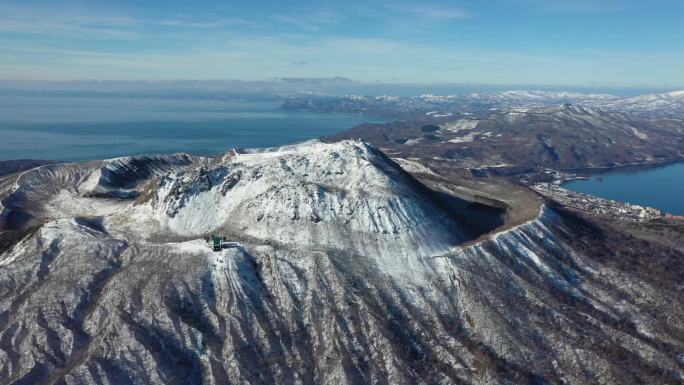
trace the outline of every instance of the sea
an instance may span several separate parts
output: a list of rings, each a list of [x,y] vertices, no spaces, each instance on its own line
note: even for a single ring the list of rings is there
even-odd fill
[[[274,147],[303,141],[341,132],[364,122],[380,122],[380,120],[349,114],[327,114],[279,110],[281,102],[272,100],[261,101],[226,99],[202,99],[115,97],[30,96],[0,95],[0,160],[21,159],[36,159],[66,161],[81,161],[141,154],[164,154],[182,152],[198,155],[212,155],[224,153],[233,148]]]
[[[684,162],[655,167],[634,167],[616,168],[591,174],[587,179],[579,179],[565,183],[563,187],[570,190],[593,195],[608,199],[626,202],[643,206],[653,207],[677,215],[684,215]]]

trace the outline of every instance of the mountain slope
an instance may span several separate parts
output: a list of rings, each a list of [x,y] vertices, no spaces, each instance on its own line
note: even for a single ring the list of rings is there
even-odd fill
[[[599,108],[616,111],[628,112],[644,116],[665,116],[680,119],[684,113],[684,91],[674,91],[666,93],[643,95],[634,97],[603,101],[595,101],[593,104]]]
[[[330,144],[313,143],[255,153],[231,154],[209,161],[194,161],[163,174],[152,173],[139,180],[125,198],[97,194],[89,197],[103,206],[117,203],[117,211],[87,218],[65,210],[34,223],[0,255],[0,379],[7,384],[83,383],[88,384],[358,383],[403,384],[680,383],[684,377],[681,361],[684,299],[674,291],[682,264],[682,250],[668,249],[617,232],[603,233],[603,227],[537,201],[538,213],[518,226],[501,228],[486,235],[475,232],[448,199],[422,185],[376,149],[359,141]],[[47,177],[74,181],[50,192],[56,194],[83,184],[84,177],[71,177],[74,165],[61,165]],[[201,237],[210,231],[230,236],[222,252],[213,252]],[[618,262],[646,252],[653,258],[639,271]],[[88,164],[77,167],[78,175],[90,175],[102,165]],[[656,267],[666,261],[670,273],[656,274]],[[9,199],[30,181],[22,177]],[[589,236],[595,237],[590,250],[583,245]],[[495,215],[496,210],[484,210],[479,215]],[[321,186],[327,193],[315,195]]]
[[[338,249],[362,255],[374,255],[386,258],[385,267],[395,264],[406,254],[432,255],[439,254],[464,241],[472,239],[477,236],[456,218],[445,213],[438,203],[431,200],[427,190],[382,153],[365,144],[346,142],[327,145],[314,143],[264,153],[236,154],[209,167],[182,174],[170,175],[160,180],[155,195],[145,204],[137,206],[127,217],[142,218],[142,228],[148,225],[183,238],[199,237],[219,232],[249,237],[252,241],[297,248],[305,247],[314,250]]]
[[[588,107],[565,104],[559,106],[517,109],[496,113],[482,119],[472,118],[446,120],[439,124],[427,124],[423,122],[401,122],[362,125],[328,139],[332,141],[350,138],[360,138],[369,142],[396,158],[419,158],[423,160],[438,162],[453,162],[460,167],[487,168],[497,168],[499,172],[519,172],[541,166],[558,170],[591,167],[604,167],[630,163],[653,163],[678,160],[684,158],[684,125],[679,121],[645,119],[622,113],[604,111]]]

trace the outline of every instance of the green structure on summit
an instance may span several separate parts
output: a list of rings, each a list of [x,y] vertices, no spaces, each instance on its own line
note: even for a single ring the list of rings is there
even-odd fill
[[[222,249],[222,238],[219,236],[212,235],[213,250],[216,251],[221,251]]]

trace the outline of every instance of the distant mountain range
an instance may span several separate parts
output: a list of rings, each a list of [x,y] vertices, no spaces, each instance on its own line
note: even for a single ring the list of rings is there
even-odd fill
[[[409,97],[391,96],[366,96],[362,95],[328,96],[306,94],[296,95],[290,98],[281,107],[290,110],[301,110],[360,114],[364,115],[400,119],[443,119],[473,115],[483,117],[500,110],[515,108],[534,108],[569,103],[616,112],[628,112],[644,116],[675,117],[684,117],[684,91],[680,91],[631,97],[621,97],[605,94],[589,94],[566,92],[527,91],[505,91],[505,92],[458,94],[444,96],[429,94]]]
[[[586,103],[592,105],[598,108],[609,110],[634,113],[647,116],[660,115],[669,116],[675,118],[680,118],[684,117],[684,91],[675,91],[667,93],[652,94],[634,97],[600,101],[596,100]]]
[[[410,159],[414,157],[433,164],[447,163],[463,168],[489,169],[498,173],[519,173],[542,167],[552,168],[557,170],[582,168],[608,167],[631,163],[649,164],[684,159],[684,125],[681,120],[666,118],[644,118],[638,115],[607,111],[576,105],[564,104],[548,107],[529,107],[490,112],[487,117],[442,118],[439,122],[410,121],[361,125],[327,139],[332,141],[351,138],[359,138],[372,143],[394,157]]]

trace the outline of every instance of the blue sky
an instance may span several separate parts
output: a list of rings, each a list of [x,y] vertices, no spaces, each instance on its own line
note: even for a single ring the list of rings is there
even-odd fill
[[[103,79],[114,80],[231,79],[253,80],[280,77],[321,77],[342,76],[366,82],[428,82],[602,86],[684,86],[684,0],[618,1],[564,0],[398,1],[354,0],[334,2],[276,1],[152,0],[88,1],[40,0],[14,1],[0,0],[0,78],[15,80],[50,80]]]

